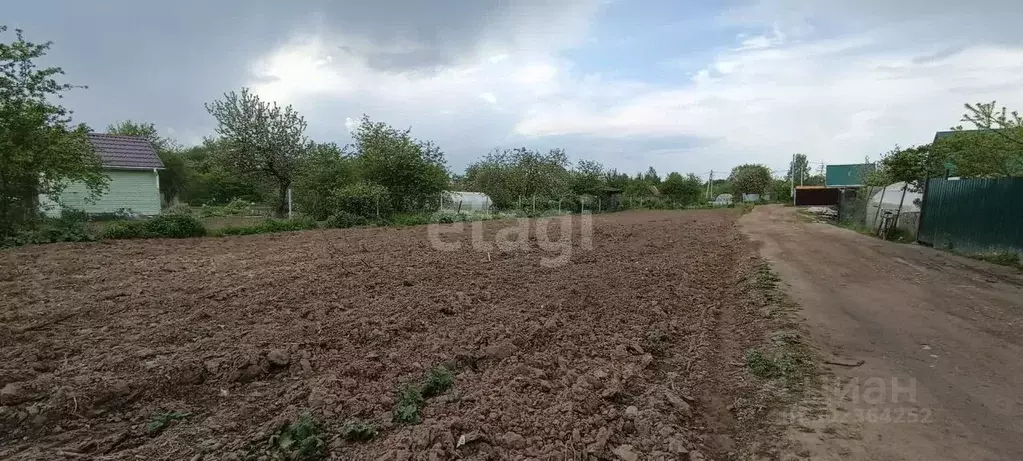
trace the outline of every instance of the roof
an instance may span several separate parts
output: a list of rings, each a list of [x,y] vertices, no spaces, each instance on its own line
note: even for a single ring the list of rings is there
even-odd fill
[[[980,129],[958,130],[939,131],[935,133],[935,136],[933,142],[936,142],[942,139],[954,136],[958,134],[963,134],[976,133],[988,135],[993,134],[998,131],[1007,132],[1011,132],[1012,129],[1006,128],[1008,129]]]
[[[934,140],[932,141],[936,142],[941,139],[952,136],[957,132],[955,131],[940,131],[935,133]]]
[[[150,142],[144,138],[135,136],[89,133],[88,136],[101,160],[103,167],[111,169],[161,169],[165,167]]]

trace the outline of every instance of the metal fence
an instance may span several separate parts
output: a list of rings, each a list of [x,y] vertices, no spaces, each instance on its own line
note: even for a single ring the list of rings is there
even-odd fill
[[[920,220],[919,241],[936,247],[968,253],[990,253],[1011,252],[1023,254],[1023,178],[1002,178],[998,179],[968,179],[958,180],[932,179],[928,181],[924,194]]]

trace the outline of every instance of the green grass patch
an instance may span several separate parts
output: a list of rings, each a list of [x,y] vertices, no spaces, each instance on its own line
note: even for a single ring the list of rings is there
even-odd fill
[[[670,344],[670,338],[667,333],[657,330],[652,330],[647,333],[645,344],[645,350],[655,356],[660,356],[665,354]]]
[[[445,393],[454,386],[454,372],[443,366],[436,366],[428,370],[421,383],[407,383],[398,390],[398,399],[392,419],[396,422],[406,424],[418,424],[421,420],[421,413],[427,399]]]
[[[1019,254],[1007,251],[1005,252],[979,253],[966,255],[969,257],[987,262],[993,264],[1023,269],[1023,263]]]
[[[192,415],[190,413],[174,412],[162,412],[160,413],[154,413],[145,427],[145,432],[150,435],[158,434],[175,422],[183,420]]]
[[[412,384],[407,384],[398,391],[398,401],[395,409],[393,418],[395,422],[407,424],[418,424],[421,420],[421,410],[425,403],[425,399],[422,394],[419,386]]]
[[[240,226],[225,227],[214,231],[214,235],[219,236],[227,236],[248,235],[285,232],[306,230],[318,228],[318,224],[314,219],[307,217],[297,217],[289,219],[267,219],[261,222],[255,224]]]
[[[421,386],[421,393],[423,397],[428,398],[442,394],[451,388],[454,383],[454,376],[452,372],[443,366],[437,366],[429,370]]]
[[[378,427],[371,423],[360,421],[350,421],[343,426],[341,435],[344,440],[356,442],[359,441],[366,441],[370,440],[376,436],[378,432]]]
[[[268,443],[271,459],[283,461],[295,461],[318,460],[324,458],[326,451],[326,447],[319,423],[309,413],[303,413],[296,422],[285,424],[269,439]]]

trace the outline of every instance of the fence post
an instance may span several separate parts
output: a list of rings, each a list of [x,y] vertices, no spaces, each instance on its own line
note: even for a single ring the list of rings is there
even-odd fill
[[[600,198],[598,198],[598,213],[601,213],[602,211],[602,203]]]
[[[896,214],[894,225],[896,230],[898,229],[901,212],[903,205],[904,200],[908,186],[908,182],[905,182],[903,187],[902,196],[900,200],[899,207]]]
[[[287,190],[288,218],[291,219],[292,217],[292,191],[290,187]]]
[[[924,218],[926,211],[927,195],[929,186],[929,182],[930,178],[928,173],[925,178],[922,194],[920,208],[920,212],[917,225],[915,241],[917,243],[921,243],[920,237],[923,225]]]
[[[462,201],[459,201],[458,204],[457,208],[456,213],[460,213],[460,210],[462,205]]]
[[[533,194],[532,201],[532,210],[535,215],[536,209],[536,196],[537,195]]]
[[[882,191],[881,197],[878,204],[878,208],[875,214],[875,222],[871,224],[873,225],[870,227],[874,227],[877,223],[880,213],[881,208],[883,205],[883,200],[885,196],[887,187],[885,185]],[[868,203],[869,205],[869,201],[868,199]]]

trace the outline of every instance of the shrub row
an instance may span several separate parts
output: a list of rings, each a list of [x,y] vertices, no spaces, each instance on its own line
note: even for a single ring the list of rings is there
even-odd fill
[[[241,226],[236,226],[219,229],[213,232],[214,235],[223,236],[249,235],[314,229],[318,227],[317,221],[309,217],[297,217],[289,219],[268,219],[256,224]]]
[[[202,222],[192,216],[182,215],[161,215],[149,219],[129,221],[113,221],[106,226],[102,234],[102,238],[109,239],[169,238],[184,238],[205,236],[207,232]]]
[[[36,227],[22,230],[13,235],[3,238],[0,242],[0,248],[26,245],[65,242],[81,242],[94,240],[86,225],[88,217],[85,213],[77,210],[65,210],[59,218],[49,218],[44,220]]]

